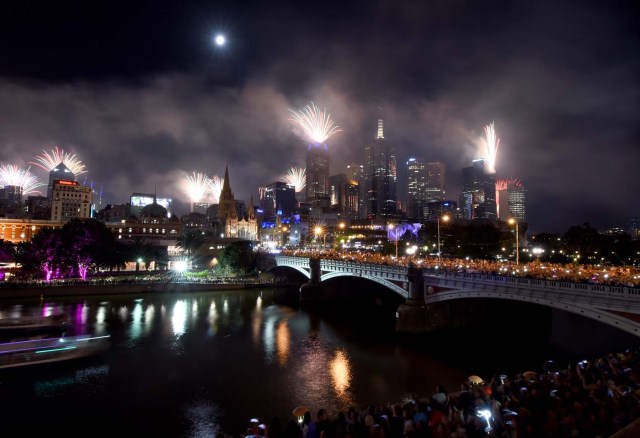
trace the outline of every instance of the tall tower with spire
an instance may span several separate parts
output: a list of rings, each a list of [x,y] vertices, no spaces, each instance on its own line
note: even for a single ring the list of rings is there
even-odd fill
[[[384,139],[384,125],[382,108],[379,108],[379,114],[377,126],[377,137],[365,147],[364,174],[364,201],[363,205],[365,216],[370,219],[386,220],[395,218],[396,214],[397,194],[397,169],[395,148]]]

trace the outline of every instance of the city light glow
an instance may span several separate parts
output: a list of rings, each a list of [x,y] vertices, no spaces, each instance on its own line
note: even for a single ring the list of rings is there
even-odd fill
[[[312,102],[310,104],[296,111],[289,109],[291,116],[291,120],[297,123],[304,130],[305,134],[309,140],[315,143],[323,143],[334,134],[342,131],[331,119],[329,114],[326,110],[322,110]]]

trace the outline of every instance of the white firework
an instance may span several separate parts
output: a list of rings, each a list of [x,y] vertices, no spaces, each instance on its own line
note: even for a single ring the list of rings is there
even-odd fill
[[[192,203],[197,203],[201,201],[205,196],[209,188],[209,179],[206,174],[193,171],[191,175],[187,175],[183,181],[182,185],[182,189]]]
[[[300,192],[305,188],[306,184],[306,168],[302,167],[292,167],[284,177],[285,182],[289,185],[293,185],[296,192]]]
[[[485,126],[485,136],[482,140],[485,150],[485,158],[490,172],[494,174],[496,170],[495,168],[497,156],[498,149],[500,140],[496,135],[494,122],[491,122],[491,124]]]
[[[41,193],[36,188],[46,185],[43,183],[39,182],[38,178],[30,172],[30,168],[22,169],[15,165],[0,165],[0,187],[11,186],[17,186],[22,188],[22,194],[25,195],[37,193]]]
[[[324,110],[320,110],[312,101],[311,104],[304,107],[297,111],[289,109],[291,116],[291,120],[297,123],[305,132],[309,140],[315,143],[324,143],[329,137],[338,132],[342,131],[331,119],[329,113]]]
[[[76,154],[72,154],[64,151],[56,146],[52,149],[50,153],[44,150],[43,153],[35,157],[35,162],[29,162],[49,172],[56,168],[61,162],[76,176],[86,173],[85,166],[79,158],[77,158]]]
[[[222,191],[223,181],[219,176],[215,175],[209,180],[208,185],[209,192],[212,198],[213,203],[215,204],[219,203],[220,196]]]

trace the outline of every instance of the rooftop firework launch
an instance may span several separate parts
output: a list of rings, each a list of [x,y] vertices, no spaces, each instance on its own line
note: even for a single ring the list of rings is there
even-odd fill
[[[76,154],[72,154],[64,151],[56,146],[50,153],[44,150],[43,153],[35,157],[35,162],[29,162],[49,172],[56,168],[61,162],[76,176],[86,173],[85,166],[82,161],[77,158]]]
[[[290,109],[291,116],[291,120],[297,123],[304,131],[309,140],[315,143],[323,143],[335,133],[342,131],[331,119],[329,113],[324,110],[320,110],[312,101],[311,104],[304,107],[296,111]]]
[[[17,186],[22,188],[23,195],[27,195],[40,192],[35,189],[46,184],[39,182],[37,177],[30,172],[30,168],[22,169],[15,165],[0,165],[0,187],[11,186]]]

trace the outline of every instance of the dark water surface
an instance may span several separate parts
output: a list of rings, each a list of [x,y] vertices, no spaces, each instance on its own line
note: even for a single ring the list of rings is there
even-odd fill
[[[359,410],[371,403],[397,402],[407,397],[429,397],[439,382],[452,392],[471,374],[513,372],[532,367],[537,370],[550,352],[548,340],[513,341],[500,334],[472,332],[406,339],[394,335],[388,320],[383,321],[380,316],[357,312],[341,323],[298,309],[295,290],[265,289],[241,291],[61,299],[49,301],[0,302],[0,317],[34,314],[69,313],[74,333],[111,334],[113,344],[106,354],[87,360],[13,370],[0,370],[0,427],[4,436],[62,433],[66,436],[214,436],[216,432],[243,433],[250,417],[267,419],[276,414],[286,423],[294,406],[305,405],[314,412],[323,406],[333,414],[354,404]]]

